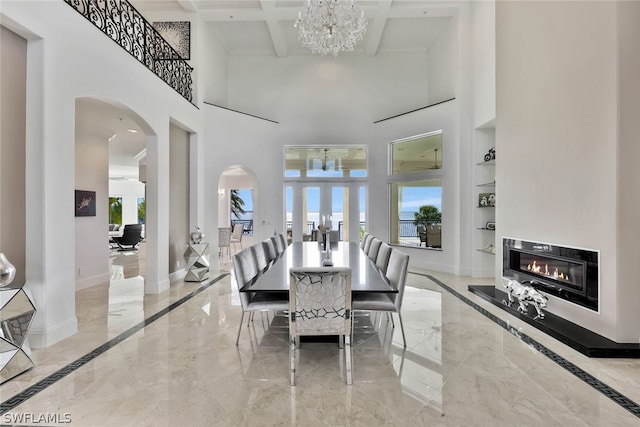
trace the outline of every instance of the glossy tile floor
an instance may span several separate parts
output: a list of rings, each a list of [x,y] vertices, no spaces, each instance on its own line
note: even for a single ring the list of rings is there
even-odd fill
[[[354,341],[354,385],[346,387],[336,343],[304,343],[300,349],[296,388],[289,386],[287,333],[285,318],[257,316],[249,329],[244,325],[239,348],[234,345],[241,309],[228,275],[213,283],[175,283],[162,295],[143,296],[143,258],[127,253],[114,256],[111,286],[99,286],[76,292],[79,333],[50,347],[32,352],[37,367],[0,386],[3,409],[0,423],[16,422],[21,415],[56,414],[59,422],[69,418],[74,426],[231,426],[251,425],[356,426],[623,426],[640,425],[640,418],[515,336],[524,333],[634,402],[640,403],[640,360],[631,359],[589,359],[469,293],[466,286],[488,282],[423,270],[409,274],[403,314],[408,343],[404,351],[398,321],[394,330],[381,315],[379,329],[371,328],[371,316],[358,316]],[[103,345],[103,352],[86,358],[66,375],[50,384],[15,407],[10,402],[15,395]],[[516,333],[509,332],[437,284],[432,276],[488,311],[510,322]],[[210,274],[214,279],[227,272],[230,264],[223,264],[223,269]],[[63,425],[55,422],[35,424],[31,425]],[[188,299],[167,309],[186,295]]]

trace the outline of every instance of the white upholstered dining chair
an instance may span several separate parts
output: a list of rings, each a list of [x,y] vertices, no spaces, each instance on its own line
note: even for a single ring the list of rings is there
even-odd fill
[[[366,253],[369,258],[375,262],[377,258],[378,252],[382,243],[382,241],[381,240],[377,238],[373,238]]]
[[[362,249],[365,253],[366,254],[368,254],[370,246],[374,238],[374,236],[370,234],[365,238],[364,242],[364,246],[363,244]]]
[[[364,248],[365,244],[368,239],[371,233],[365,232],[362,237],[360,244],[360,248],[364,250]]]
[[[247,248],[238,253],[233,256],[233,271],[237,285],[242,309],[242,314],[237,335],[236,346],[238,346],[245,312],[249,312],[247,327],[249,326],[255,312],[258,311],[284,311],[289,309],[289,303],[287,299],[279,294],[262,293],[258,296],[252,292],[242,292],[241,289],[250,281],[258,275],[258,271],[253,249]]]
[[[236,249],[236,244],[240,244],[240,248],[242,251],[242,238],[244,234],[244,228],[243,224],[239,223],[236,223],[233,227],[233,229],[230,242],[234,245],[234,249]]]
[[[392,250],[391,246],[384,242],[382,242],[378,251],[377,258],[376,256],[375,262],[376,266],[380,269],[381,272],[386,274],[387,267],[389,262],[390,255]]]
[[[320,268],[290,268],[290,274],[289,299],[290,303],[289,314],[290,344],[290,384],[295,386],[296,360],[295,354],[299,337],[310,335],[335,335],[344,336],[345,352],[346,380],[347,386],[352,384],[351,314],[351,269],[342,267],[324,267]]]
[[[397,291],[397,293],[372,292],[364,294],[358,294],[354,295],[352,305],[354,310],[387,312],[391,317],[392,325],[393,321],[392,313],[397,313],[399,317],[404,346],[406,349],[406,338],[401,313],[401,309],[407,273],[408,271],[409,255],[403,253],[395,249],[391,249],[387,270],[385,274],[390,283]]]
[[[269,238],[268,238],[262,241],[262,243],[267,259],[269,263],[275,260],[278,256],[273,240]]]

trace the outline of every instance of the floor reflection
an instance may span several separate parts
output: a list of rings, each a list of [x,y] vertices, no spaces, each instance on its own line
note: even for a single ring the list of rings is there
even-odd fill
[[[442,389],[443,385],[442,358],[442,301],[440,292],[407,287],[405,296],[408,302],[403,308],[403,315],[409,348],[404,348],[397,314],[393,325],[386,313],[358,312],[354,315],[353,347],[354,355],[354,383],[374,383],[382,380],[389,385],[395,382],[400,387],[396,390],[406,398],[413,399],[416,406],[429,406],[436,411],[442,411]],[[243,325],[242,340],[247,347],[241,346],[238,355],[245,380],[275,381],[285,381],[288,367],[288,320],[286,316],[270,316],[256,313],[255,320]],[[344,381],[344,367],[340,365],[343,358],[336,342],[303,342],[297,357],[296,381],[300,387],[308,387],[310,383],[321,380],[324,384],[338,384]],[[305,413],[309,408],[300,408],[308,403],[307,398],[299,400],[296,392],[291,393],[291,414],[294,421],[301,410]],[[344,392],[350,391],[348,386]]]
[[[108,322],[109,330],[117,330],[126,325],[144,320],[145,316],[144,305],[144,269],[140,267],[144,265],[144,242],[140,242],[138,250],[126,251],[112,250],[110,254],[110,279],[108,305]]]

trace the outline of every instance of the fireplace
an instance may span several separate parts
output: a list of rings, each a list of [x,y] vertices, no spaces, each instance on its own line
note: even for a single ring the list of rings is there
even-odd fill
[[[598,301],[599,293],[598,252],[596,251],[514,239],[503,238],[503,276],[513,278],[522,283],[530,285],[546,293],[595,311],[599,311]]]

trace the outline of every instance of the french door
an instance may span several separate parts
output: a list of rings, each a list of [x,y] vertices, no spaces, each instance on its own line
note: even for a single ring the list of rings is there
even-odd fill
[[[289,182],[285,184],[287,227],[293,241],[313,240],[317,238],[317,228],[324,221],[331,224],[331,230],[339,232],[340,240],[349,241],[359,241],[361,233],[360,229],[365,226],[365,207],[366,187],[364,183],[355,181],[341,182],[315,181]]]

